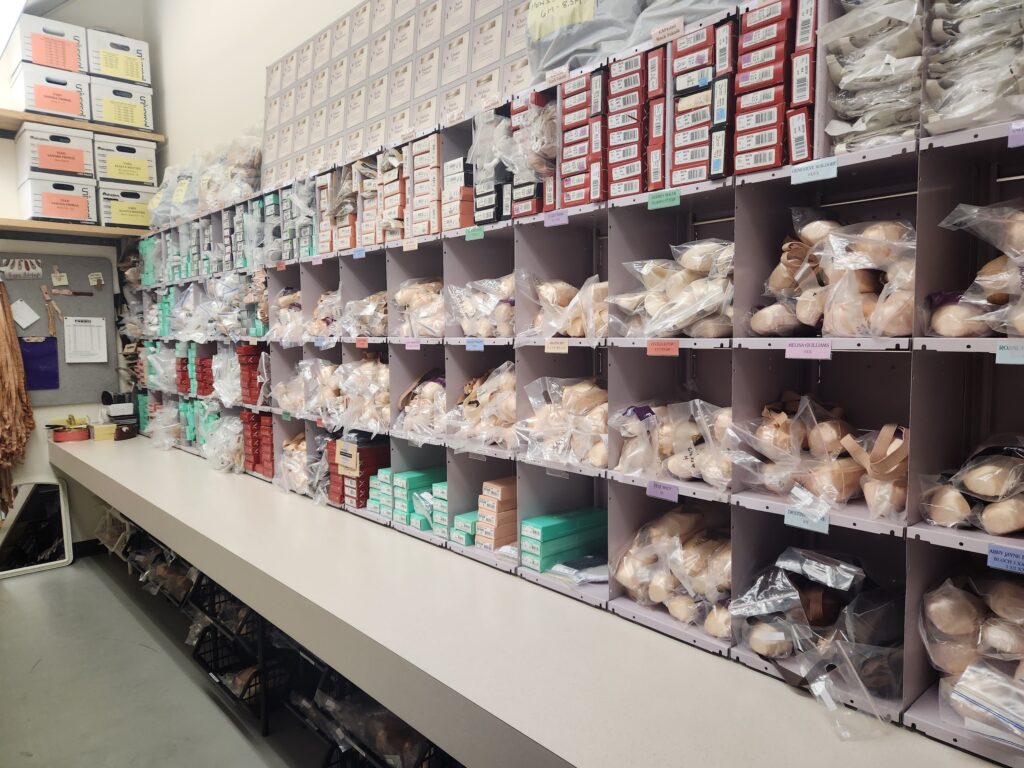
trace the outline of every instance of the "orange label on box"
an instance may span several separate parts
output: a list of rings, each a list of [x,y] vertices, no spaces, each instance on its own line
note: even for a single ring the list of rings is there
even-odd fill
[[[49,144],[40,144],[38,148],[38,165],[40,169],[65,171],[71,173],[85,173],[84,150]]]
[[[678,339],[651,339],[647,341],[647,352],[648,356],[657,356],[678,357],[679,351],[679,343]]]
[[[41,215],[50,218],[89,220],[89,205],[87,197],[58,193],[46,192],[41,195]]]
[[[77,116],[82,115],[82,98],[80,93],[75,90],[40,84],[33,85],[34,93],[34,105],[36,109],[44,109],[70,115]]]
[[[31,38],[31,61],[35,64],[73,71],[79,71],[79,44],[75,41],[56,38],[40,33],[32,33]]]

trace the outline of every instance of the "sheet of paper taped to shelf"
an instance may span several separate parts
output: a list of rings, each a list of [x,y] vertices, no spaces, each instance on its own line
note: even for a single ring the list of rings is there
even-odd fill
[[[536,41],[564,27],[593,20],[595,0],[534,0],[530,3],[527,20],[527,25],[531,38]]]

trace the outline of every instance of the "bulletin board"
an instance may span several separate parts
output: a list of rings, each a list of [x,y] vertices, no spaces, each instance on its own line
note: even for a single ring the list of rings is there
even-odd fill
[[[103,390],[116,391],[118,383],[117,370],[118,353],[115,317],[115,288],[112,264],[108,258],[67,255],[63,256],[9,251],[0,253],[0,262],[10,259],[33,259],[41,262],[41,278],[5,279],[11,304],[21,299],[40,317],[26,328],[16,327],[18,337],[46,337],[48,329],[46,306],[39,286],[45,285],[50,289],[52,298],[65,317],[105,318],[106,323],[107,363],[65,363],[65,333],[63,321],[56,322],[59,381],[59,388],[32,390],[28,392],[32,406],[50,406],[99,402]],[[54,296],[51,275],[55,265],[67,276],[69,290],[93,292],[91,296]],[[103,275],[103,285],[95,288],[89,284],[89,274],[97,272]]]

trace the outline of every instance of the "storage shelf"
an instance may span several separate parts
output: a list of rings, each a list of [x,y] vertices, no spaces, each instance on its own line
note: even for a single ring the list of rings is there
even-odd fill
[[[82,239],[113,240],[144,237],[148,234],[148,230],[126,227],[103,226],[65,222],[20,219],[0,218],[0,236],[9,233],[26,234],[44,236],[57,236]]]
[[[518,566],[517,571],[518,575],[525,579],[572,598],[599,608],[605,608],[608,603],[608,584],[584,584],[576,585],[546,573],[540,573],[524,567]]]
[[[545,347],[551,340],[560,343],[565,342],[566,346],[572,348],[596,348],[606,346],[607,339],[601,338],[566,338],[558,337],[552,338],[530,337],[516,337],[514,340],[514,346],[518,348],[523,347]]]
[[[671,616],[665,608],[641,606],[626,595],[612,599],[608,604],[608,609],[619,616],[642,625],[679,640],[688,643],[708,652],[728,657],[731,642],[710,636],[698,626],[684,624]]]
[[[405,534],[429,543],[438,547],[445,548],[449,544],[448,540],[439,536],[428,530],[420,530],[416,528],[393,520],[391,526],[392,528]]]
[[[476,546],[465,546],[450,540],[446,543],[450,550],[458,554],[510,574],[515,574],[519,564],[514,560],[504,557]]]
[[[948,528],[931,524],[925,520],[907,528],[907,538],[923,541],[938,546],[982,554],[986,554],[992,545],[1014,549],[1024,549],[1024,537],[996,536],[974,528]]]
[[[609,479],[624,484],[646,488],[651,482],[656,482],[676,488],[680,497],[685,497],[718,502],[730,502],[730,496],[728,491],[719,490],[702,481],[688,481],[668,480],[635,475],[609,470],[607,474]]]
[[[42,114],[4,109],[0,109],[0,131],[17,132],[25,122],[33,122],[60,127],[91,131],[100,134],[138,140],[152,141],[162,145],[166,140],[165,136],[155,132],[111,126],[96,122],[63,118],[54,115]]]
[[[1008,341],[1003,337],[959,338],[929,337],[915,337],[913,341],[914,349],[918,351],[953,352],[976,352],[993,354],[997,352],[999,344]]]
[[[828,340],[833,351],[910,351],[912,344],[912,339],[908,337],[894,338],[842,338],[828,337],[824,339],[820,337],[738,337],[733,340],[733,346],[737,348],[758,349],[779,349],[786,350],[790,344],[804,342],[811,339]]]
[[[650,341],[673,341],[677,342],[680,350],[721,349],[733,347],[733,338],[699,338],[681,337],[667,339],[663,338],[651,339],[645,338],[611,337],[606,340],[609,347],[630,348],[641,348],[646,349]]]
[[[560,473],[568,475],[580,475],[592,477],[607,477],[607,470],[591,467],[570,465],[559,462],[529,458],[523,455],[519,455],[518,460],[524,463],[543,468],[549,470],[548,474],[556,473]]]
[[[829,515],[829,525],[859,530],[877,534],[904,536],[905,526],[879,519],[872,519],[865,502],[861,499],[852,501],[833,510]],[[742,491],[732,495],[731,499],[732,503],[751,510],[767,512],[775,515],[784,516],[790,504],[785,498],[757,491]]]
[[[387,527],[392,527],[393,521],[386,517],[372,511],[367,508],[356,508],[346,504],[342,509],[363,518]]]

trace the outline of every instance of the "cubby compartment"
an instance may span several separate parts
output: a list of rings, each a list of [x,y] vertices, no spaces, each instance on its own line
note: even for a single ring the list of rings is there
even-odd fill
[[[388,318],[388,336],[394,343],[404,343],[409,340],[426,344],[437,344],[442,342],[444,329],[443,306],[444,282],[442,244],[440,239],[419,244],[417,248],[408,251],[389,247],[386,252],[387,264],[387,288],[389,297]],[[396,294],[407,280],[430,279],[441,281],[442,300],[438,312],[425,315],[421,320],[423,327],[410,330],[419,332],[402,333],[402,323],[405,312],[396,302]],[[426,329],[437,330],[436,335],[426,335]]]
[[[466,390],[477,379],[494,373],[507,363],[510,367],[510,374],[516,376],[515,361],[516,354],[512,347],[505,345],[486,345],[479,349],[469,345],[458,346],[450,343],[445,346],[444,359],[445,382],[448,414],[457,409],[464,398],[471,393]],[[511,459],[515,457],[516,445],[514,440],[504,441],[487,436],[477,437],[468,426],[468,421],[464,418],[448,422],[445,439],[449,446],[460,452],[469,452],[483,456]],[[515,402],[518,403],[518,394],[522,383],[517,376]]]
[[[414,442],[441,445],[445,444],[442,426],[435,418],[435,428],[428,432],[405,428],[399,423],[399,417],[403,410],[403,398],[412,393],[422,377],[432,372],[444,378],[445,372],[445,349],[442,345],[430,344],[421,346],[409,344],[403,346],[391,343],[389,351],[390,394],[391,418],[391,434]]]
[[[301,291],[302,313],[304,324],[304,340],[322,347],[332,343],[343,334],[335,322],[336,312],[331,308],[340,296],[340,262],[336,259],[329,259],[320,263],[306,262],[299,265]],[[325,297],[325,304],[321,308],[321,297]]]
[[[514,460],[471,453],[462,453],[449,449],[447,453],[447,499],[450,518],[468,512],[478,511],[482,485],[487,481],[516,476],[516,464]],[[448,547],[458,553],[498,569],[511,573],[515,571],[518,564],[516,560],[499,553],[486,550],[475,544],[465,545],[449,540]]]
[[[446,238],[443,242],[443,265],[446,315],[445,336],[449,343],[464,344],[467,337],[482,338],[489,344],[511,344],[514,336],[514,308],[516,299],[513,274],[515,265],[513,230],[511,226],[487,231],[482,239]],[[513,303],[500,299],[499,286],[478,285],[468,289],[468,284],[478,281],[496,280],[508,277],[513,289],[511,299]],[[461,316],[466,318],[467,328],[458,321]],[[473,293],[479,294],[483,301],[474,301]]]
[[[343,317],[349,313],[351,302],[362,302],[373,294],[384,293],[386,298],[389,288],[387,269],[387,258],[383,252],[368,254],[364,251],[360,256],[346,254],[340,257],[341,269],[341,300]],[[388,329],[387,324],[366,322],[356,327],[346,327],[341,334],[346,337],[359,336],[368,336],[375,340],[386,338]],[[366,333],[365,330],[376,330],[375,326],[379,326],[380,334]]]

